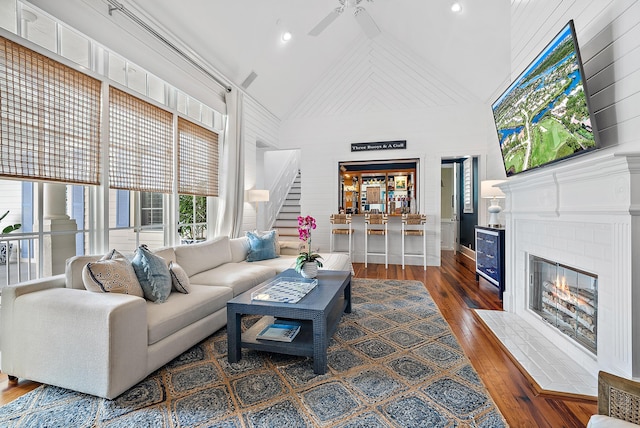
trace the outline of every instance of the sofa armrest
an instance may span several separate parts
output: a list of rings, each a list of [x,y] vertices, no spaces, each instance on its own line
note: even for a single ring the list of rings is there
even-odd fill
[[[305,247],[304,242],[300,241],[296,241],[280,240],[279,242],[280,250],[280,254],[285,255],[297,255],[302,252]]]
[[[3,291],[2,312],[2,322],[0,328],[2,359],[2,371],[9,375],[33,380],[107,398],[113,398],[123,392],[135,381],[143,379],[147,373],[147,320],[145,300],[139,297],[112,293],[97,293],[67,288],[49,288],[29,291],[25,286],[16,286],[7,296]]]

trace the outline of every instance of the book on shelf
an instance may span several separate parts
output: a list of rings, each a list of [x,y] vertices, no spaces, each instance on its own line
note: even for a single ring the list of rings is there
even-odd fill
[[[270,340],[274,341],[289,342],[293,341],[293,340],[299,332],[301,327],[300,323],[277,321],[265,327],[257,336],[257,339]]]

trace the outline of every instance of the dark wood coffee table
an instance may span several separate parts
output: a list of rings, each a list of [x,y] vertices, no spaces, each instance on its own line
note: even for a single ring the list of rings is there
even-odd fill
[[[313,357],[314,372],[319,375],[327,372],[327,350],[328,344],[344,312],[351,313],[351,271],[318,270],[318,285],[297,303],[285,303],[251,300],[251,293],[266,284],[261,284],[229,301],[227,307],[228,361],[233,364],[241,359],[241,348],[246,348],[292,355]],[[257,334],[273,322],[274,318],[284,318],[301,322],[303,327],[291,343],[256,339]],[[245,332],[241,333],[241,317],[250,314],[266,315]],[[281,273],[278,277],[300,276],[292,268]]]

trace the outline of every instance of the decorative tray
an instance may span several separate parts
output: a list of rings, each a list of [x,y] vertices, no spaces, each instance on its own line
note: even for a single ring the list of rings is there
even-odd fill
[[[300,277],[280,277],[272,280],[257,290],[251,293],[252,300],[288,303],[297,303],[313,289],[318,283],[318,279],[308,279]]]

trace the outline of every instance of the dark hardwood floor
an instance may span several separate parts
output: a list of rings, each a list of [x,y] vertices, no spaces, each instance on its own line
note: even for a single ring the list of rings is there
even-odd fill
[[[364,264],[354,263],[355,277],[418,280],[424,283],[445,318],[448,322],[474,367],[481,377],[497,405],[511,427],[579,427],[584,428],[592,414],[597,413],[597,402],[539,394],[502,348],[490,332],[473,313],[472,309],[502,309],[497,288],[482,279],[479,283],[475,281],[475,264],[472,260],[462,255],[443,251],[441,267],[428,267],[426,271],[420,266],[407,266],[403,272],[401,266],[391,265],[385,270],[384,265],[371,265],[365,270]]]
[[[476,282],[473,261],[461,255],[455,255],[451,252],[443,252],[442,267],[428,267],[426,271],[420,266],[407,266],[404,270],[398,265],[391,265],[385,270],[384,265],[370,264],[366,270],[361,263],[354,263],[355,276],[361,278],[400,279],[418,280],[423,282],[441,311],[496,403],[511,427],[585,427],[590,416],[598,411],[596,402],[538,394],[527,379],[495,340],[493,336],[475,316],[472,309],[489,309],[502,310],[496,287],[483,280]],[[0,374],[0,405],[11,401],[35,388],[39,384],[23,380],[17,385],[9,385],[6,375]]]

